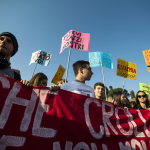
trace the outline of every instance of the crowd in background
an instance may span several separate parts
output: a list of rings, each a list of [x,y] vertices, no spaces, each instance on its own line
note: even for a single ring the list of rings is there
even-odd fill
[[[47,86],[48,78],[45,74],[40,72],[40,73],[35,74],[30,80],[30,81],[25,80],[21,80],[20,72],[19,70],[11,69],[11,67],[10,58],[15,55],[15,54],[18,50],[18,43],[16,38],[12,33],[8,32],[4,32],[0,34],[0,74],[2,74],[10,77],[22,82],[23,85],[27,88],[31,87],[32,86],[42,86],[46,87]],[[99,82],[93,84],[93,88],[85,84],[85,81],[90,80],[93,74],[93,73],[88,61],[81,60],[77,61],[76,61],[73,65],[73,69],[76,79],[72,82],[66,82],[65,79],[61,79],[58,81],[56,86],[50,86],[50,90],[58,90],[60,89],[65,90],[79,94],[85,95],[91,97],[104,100],[102,98],[105,93],[105,89],[106,89],[103,83]],[[116,106],[120,106],[123,107],[128,110],[129,108],[140,109],[146,109],[150,110],[150,107],[148,98],[147,94],[143,91],[138,91],[136,94],[136,101],[134,102],[130,102],[124,92],[115,92],[112,97],[107,97],[107,101],[112,103]]]

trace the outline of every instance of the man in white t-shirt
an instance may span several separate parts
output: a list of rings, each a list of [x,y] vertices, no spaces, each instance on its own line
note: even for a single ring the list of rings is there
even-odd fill
[[[86,80],[90,80],[93,74],[92,70],[91,72],[91,67],[89,66],[89,62],[87,61],[82,60],[75,62],[73,65],[73,67],[74,73],[76,77],[75,81],[74,81],[70,83],[65,83],[62,85],[61,85],[60,89],[67,90],[65,91],[70,91],[76,93],[84,95],[91,97],[95,97],[95,94],[93,88],[90,88],[92,87],[86,85],[85,82]]]

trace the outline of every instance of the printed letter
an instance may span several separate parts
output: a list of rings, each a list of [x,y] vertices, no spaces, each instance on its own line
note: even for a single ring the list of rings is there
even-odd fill
[[[3,135],[0,140],[0,150],[5,150],[7,146],[16,147],[22,147],[24,144],[26,140],[27,139],[23,137],[11,136],[7,136]]]
[[[91,98],[87,98],[84,105],[84,110],[86,123],[89,128],[90,132],[94,138],[99,139],[101,139],[104,134],[104,128],[101,124],[100,127],[100,132],[98,133],[96,133],[92,126],[91,121],[90,123],[89,112],[89,106],[91,102],[93,102],[99,107],[101,107],[101,105],[99,101],[95,99]]]
[[[80,149],[86,150],[90,150],[89,146],[85,143],[83,142],[78,142],[80,143],[76,144],[73,150],[82,150]]]
[[[114,112],[113,108],[114,108],[112,104],[104,101],[102,103],[103,120],[103,121],[106,133],[106,137],[110,137],[110,135],[107,125],[109,126],[116,135],[118,135],[117,131],[115,129],[111,123],[109,119],[113,114]],[[105,105],[110,107],[111,108],[109,112],[106,112],[105,107]]]
[[[115,110],[116,120],[117,126],[121,133],[126,136],[129,137],[133,134],[133,127],[130,121],[130,117],[124,108],[118,107],[116,107]],[[129,131],[125,131],[121,126],[119,123],[120,117],[119,119],[118,112],[119,109],[123,110],[126,115],[127,115],[129,127]]]

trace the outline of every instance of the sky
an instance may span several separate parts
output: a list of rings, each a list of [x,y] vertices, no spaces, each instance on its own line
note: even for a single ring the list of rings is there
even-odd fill
[[[32,53],[41,50],[52,54],[52,57],[49,66],[46,67],[38,64],[34,73],[42,72],[48,76],[48,86],[54,85],[51,81],[57,70],[60,64],[65,68],[67,68],[68,57],[69,53],[69,48],[66,48],[59,56],[62,38],[69,30],[74,30],[86,33],[90,33],[90,52],[98,51],[112,54],[113,68],[114,69],[104,68],[105,83],[107,87],[111,86],[114,88],[123,87],[123,77],[116,76],[117,66],[117,58],[132,62],[137,64],[137,80],[125,79],[125,88],[129,93],[132,89],[136,93],[139,89],[139,82],[141,83],[150,84],[150,72],[148,72],[142,51],[150,49],[150,0],[93,0],[95,1],[87,0],[75,0],[77,1],[69,0],[28,0],[24,1],[16,0],[7,0],[1,1],[0,8],[1,19],[0,28],[0,33],[5,31],[13,33],[16,37],[18,41],[19,47],[17,54],[10,59],[12,69],[17,69],[21,71],[21,76],[23,80],[30,80],[36,63],[29,65]],[[71,82],[75,80],[75,76],[73,72],[72,64],[79,60],[84,60],[89,61],[88,52],[72,49],[71,52],[68,74],[68,81]],[[93,74],[94,73],[90,81],[86,81],[86,84],[93,87],[96,82],[103,82],[102,69],[101,67],[92,67]],[[66,74],[62,77],[65,78]]]

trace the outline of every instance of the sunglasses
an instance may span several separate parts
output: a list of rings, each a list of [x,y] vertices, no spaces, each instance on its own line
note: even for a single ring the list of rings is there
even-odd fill
[[[146,98],[146,95],[138,95],[138,98],[142,98],[140,97]]]

